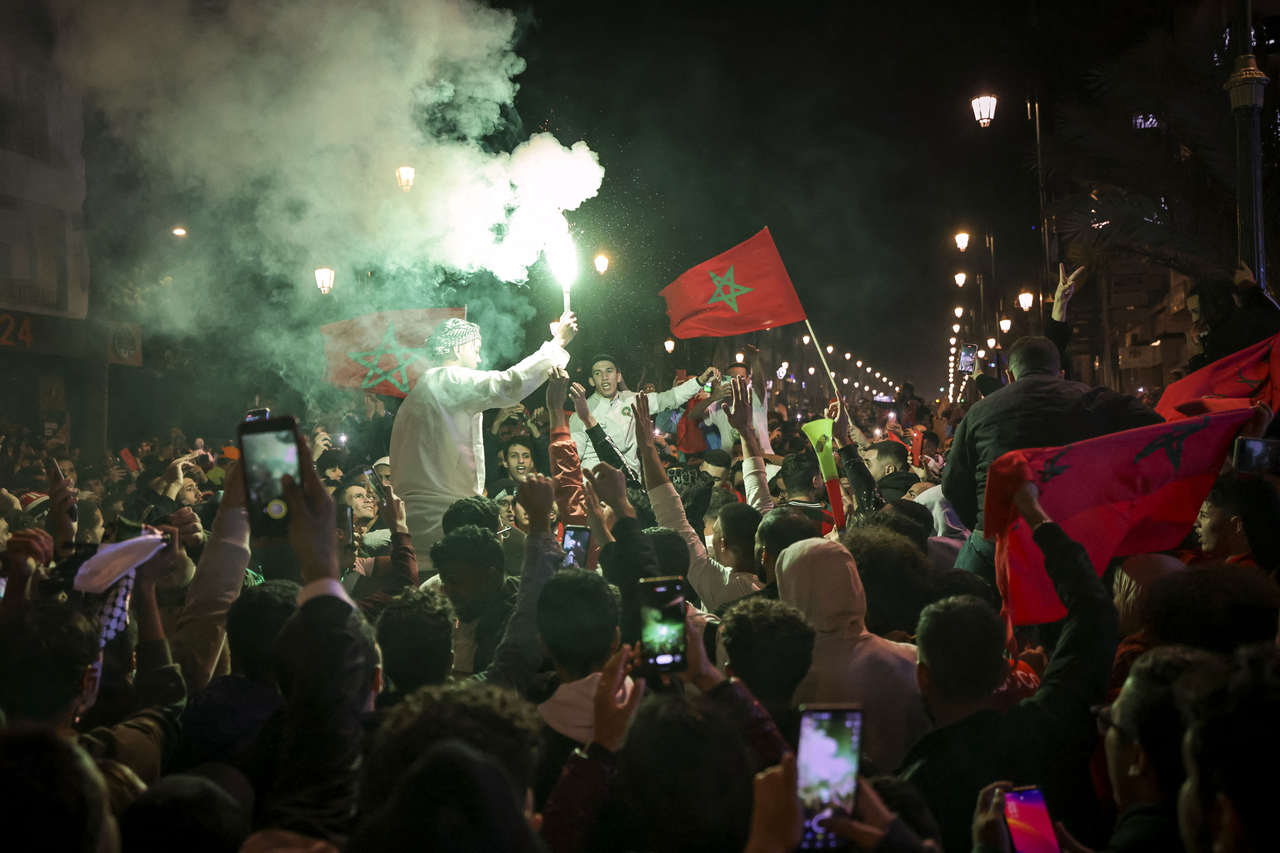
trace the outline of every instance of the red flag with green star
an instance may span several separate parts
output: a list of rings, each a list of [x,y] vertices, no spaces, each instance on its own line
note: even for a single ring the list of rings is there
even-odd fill
[[[660,292],[666,301],[673,336],[680,338],[705,336],[722,337],[785,325],[805,320],[806,315],[768,229],[764,228],[757,234],[735,247],[687,271]]]
[[[402,398],[406,396],[428,365],[424,341],[437,325],[450,317],[465,318],[466,308],[435,308],[389,311],[368,314],[320,327],[325,340],[326,378],[331,384]]]

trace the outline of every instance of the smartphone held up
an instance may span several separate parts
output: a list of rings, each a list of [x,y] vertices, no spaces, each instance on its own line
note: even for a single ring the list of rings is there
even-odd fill
[[[853,815],[857,794],[863,714],[859,706],[816,704],[800,706],[801,719],[797,755],[797,793],[804,811],[804,826],[800,850],[841,849],[848,843],[823,828],[820,823],[826,818],[835,816],[848,817]]]
[[[686,601],[685,580],[679,576],[643,578],[637,582],[640,613],[642,660],[644,667],[650,671],[660,673],[681,672],[687,668],[687,639],[685,627]]]
[[[282,416],[258,421],[243,421],[238,428],[238,436],[251,532],[256,537],[284,537],[288,531],[288,507],[284,497],[281,479],[287,473],[297,482],[301,482],[297,425],[293,416]]]

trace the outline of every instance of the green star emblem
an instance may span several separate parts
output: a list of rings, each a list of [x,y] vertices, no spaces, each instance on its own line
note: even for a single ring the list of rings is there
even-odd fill
[[[424,357],[424,349],[405,347],[397,341],[393,323],[389,322],[383,337],[376,349],[363,352],[348,352],[346,355],[367,371],[361,385],[362,390],[374,387],[385,381],[390,383],[403,393],[408,394],[410,389],[407,369],[411,363]],[[389,368],[384,369],[381,364],[387,356],[395,361]]]
[[[722,302],[729,306],[735,313],[739,312],[737,301],[737,297],[742,294],[751,292],[753,289],[735,283],[733,266],[721,277],[713,273],[709,273],[716,287],[715,292],[707,304],[711,305],[717,302]]]

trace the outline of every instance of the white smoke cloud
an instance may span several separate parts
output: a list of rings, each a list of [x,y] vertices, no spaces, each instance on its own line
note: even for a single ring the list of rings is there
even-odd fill
[[[252,196],[252,221],[234,223],[239,245],[220,246],[219,252],[250,252],[272,273],[312,287],[311,268],[326,265],[339,270],[336,290],[352,283],[354,264],[373,262],[392,268],[426,264],[467,272],[487,270],[503,281],[521,283],[546,247],[561,244],[568,230],[564,214],[598,193],[604,169],[583,141],[567,147],[549,133],[536,134],[509,153],[486,150],[480,140],[505,126],[525,62],[513,51],[514,15],[464,0],[392,0],[358,3],[347,0],[207,0],[202,4],[148,0],[52,0],[60,18],[58,51],[61,68],[106,115],[111,131],[137,155],[150,175],[166,175],[212,205]],[[413,191],[403,194],[396,184],[395,169],[407,164],[417,168]],[[216,253],[210,253],[201,275],[217,277]]]

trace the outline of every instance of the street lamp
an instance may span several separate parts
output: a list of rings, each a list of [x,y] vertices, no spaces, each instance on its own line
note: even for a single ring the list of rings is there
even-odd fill
[[[961,328],[959,323],[952,324],[952,332],[958,334]]]
[[[827,345],[826,350],[827,354],[832,354],[834,350],[834,349],[833,345]]]
[[[1024,312],[1029,312],[1034,305],[1035,297],[1032,292],[1025,290],[1020,292],[1017,298],[1019,305]]]
[[[990,125],[995,113],[997,102],[997,98],[993,95],[988,94],[976,97],[971,100],[971,104],[974,114],[975,120],[984,128]]]
[[[812,365],[808,369],[808,371],[809,375],[813,375],[815,373],[815,369]]]
[[[851,359],[851,353],[847,352],[845,354],[844,352],[844,357],[847,361]]]
[[[1007,317],[1002,317],[999,321],[999,327],[1001,332],[1006,334],[1010,331],[1012,324],[1012,320]]]
[[[594,265],[597,272],[602,275],[608,270],[609,264],[609,258],[605,255],[601,253],[596,256],[594,260]]]
[[[966,251],[970,240],[970,235],[966,232],[961,231],[955,234],[954,237],[957,247],[962,253]]]
[[[986,342],[988,349],[995,349],[997,342],[996,337],[988,337]]]
[[[957,272],[954,277],[955,282],[958,287],[963,287],[966,281],[967,277],[964,272]]]
[[[810,336],[806,334],[802,337],[802,341],[804,345],[808,345],[810,342]]]
[[[664,341],[664,348],[668,354],[673,354],[676,344],[676,342],[672,339],[668,339]]]
[[[857,360],[855,363],[857,368],[858,367],[860,368],[864,366],[862,360]]]
[[[334,284],[335,274],[334,269],[323,267],[315,269],[314,273],[317,286],[322,294],[328,294],[331,290]]]
[[[949,339],[949,344],[954,345],[956,344],[957,340],[956,336],[951,336]]]
[[[981,359],[986,357],[986,350],[977,350],[976,356]]]
[[[956,306],[954,309],[955,318],[959,319],[963,316],[964,312],[964,308],[961,306]]]
[[[736,352],[735,355],[735,361],[738,363],[743,363],[745,359],[744,352]]]
[[[405,165],[397,168],[396,173],[397,182],[400,188],[405,192],[409,192],[414,184],[416,169],[412,166]]]

